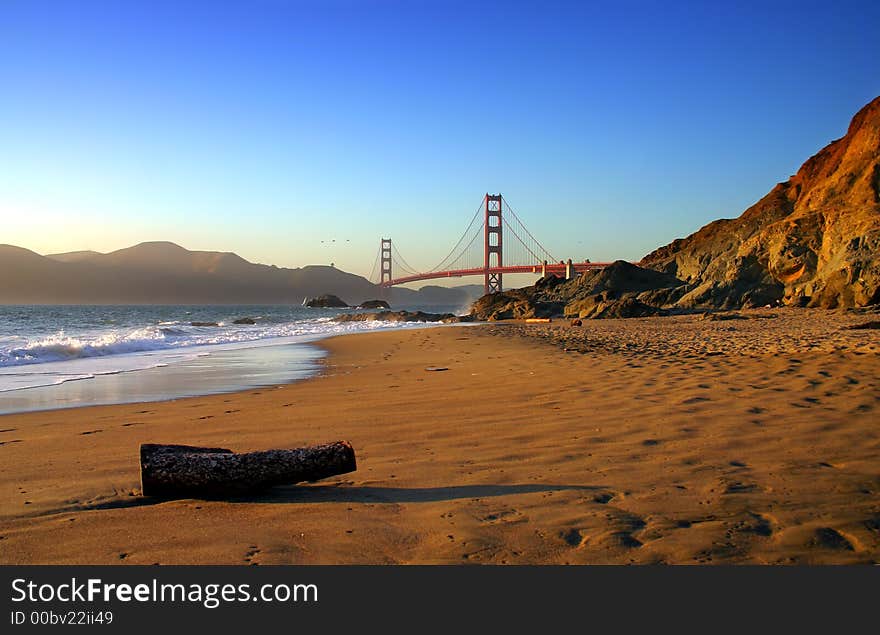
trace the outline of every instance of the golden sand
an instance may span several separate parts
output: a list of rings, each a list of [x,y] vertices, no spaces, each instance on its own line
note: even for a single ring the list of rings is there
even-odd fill
[[[822,311],[776,311],[775,317],[712,321],[691,317],[586,322],[584,327],[549,325],[458,326],[344,336],[321,343],[330,351],[322,375],[298,383],[247,392],[163,402],[85,408],[0,416],[0,563],[206,563],[231,564],[342,563],[856,563],[880,561],[880,369],[878,330],[846,330],[866,316]],[[359,471],[315,484],[275,488],[262,496],[223,501],[184,500],[157,502],[139,497],[138,446],[144,442],[222,446],[238,451],[297,446],[338,439],[351,440],[358,454]]]

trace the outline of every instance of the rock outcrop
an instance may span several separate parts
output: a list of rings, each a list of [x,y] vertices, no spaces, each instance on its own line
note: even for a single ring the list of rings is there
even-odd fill
[[[472,313],[475,319],[486,320],[543,318],[561,316],[576,318],[643,317],[665,313],[662,307],[670,304],[688,292],[688,285],[670,274],[643,268],[624,261],[616,261],[604,269],[585,272],[576,278],[568,281],[554,277],[542,278],[531,287],[486,295],[473,304]]]
[[[331,294],[324,294],[308,300],[304,305],[311,308],[348,308],[349,306],[343,299]]]
[[[369,300],[361,303],[357,308],[366,310],[375,309],[389,309],[391,308],[388,302],[384,300]]]
[[[738,308],[776,303],[831,308],[869,305],[880,302],[880,96],[856,113],[845,136],[833,142],[803,164],[794,176],[780,184],[738,218],[715,220],[687,238],[679,239],[647,255],[640,264],[675,276],[689,284],[690,290],[674,302],[677,307]]]

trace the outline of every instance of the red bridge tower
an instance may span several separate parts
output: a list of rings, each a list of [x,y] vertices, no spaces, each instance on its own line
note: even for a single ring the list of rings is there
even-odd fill
[[[486,294],[502,291],[502,273],[489,271],[494,267],[500,268],[503,266],[502,249],[502,194],[492,195],[487,193],[484,200],[485,210],[484,263],[485,289]],[[493,264],[491,257],[494,253],[495,257]]]
[[[380,249],[381,268],[380,271],[380,279],[381,299],[390,300],[391,296],[391,284],[385,285],[386,282],[390,283],[393,278],[392,273],[392,243],[391,239],[381,238]]]

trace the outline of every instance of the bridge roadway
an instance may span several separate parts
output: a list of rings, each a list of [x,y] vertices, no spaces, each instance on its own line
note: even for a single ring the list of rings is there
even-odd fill
[[[602,269],[612,263],[606,262],[586,262],[570,263],[561,262],[535,265],[521,265],[494,267],[487,268],[482,267],[466,269],[421,273],[388,280],[381,284],[382,287],[388,287],[406,283],[434,279],[491,274],[527,274],[554,275],[564,277],[590,270]],[[570,265],[570,272],[566,271]]]

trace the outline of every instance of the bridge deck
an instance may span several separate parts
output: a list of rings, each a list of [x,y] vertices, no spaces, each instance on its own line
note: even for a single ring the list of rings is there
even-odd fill
[[[477,268],[430,272],[397,278],[384,282],[380,286],[388,287],[406,283],[434,279],[480,275],[488,273],[527,274],[541,274],[545,266],[540,265],[520,265],[484,268]],[[572,271],[576,273],[603,268],[611,264],[607,262],[582,262],[571,264]],[[563,263],[547,263],[546,268],[546,273],[565,276],[567,264]]]

